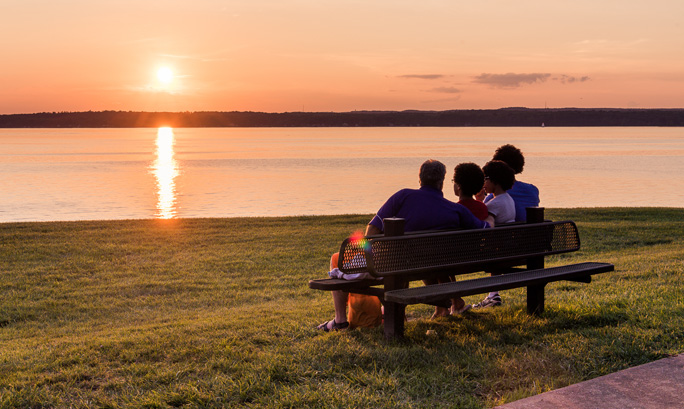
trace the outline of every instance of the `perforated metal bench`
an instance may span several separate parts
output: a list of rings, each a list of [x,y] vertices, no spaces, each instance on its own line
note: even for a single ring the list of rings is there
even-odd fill
[[[412,233],[369,237],[362,240],[346,239],[340,247],[339,268],[346,273],[367,272],[380,280],[349,280],[333,279],[311,280],[308,287],[321,290],[338,290],[379,296],[384,304],[384,331],[387,338],[402,337],[404,329],[405,306],[411,304],[448,305],[451,298],[527,286],[527,311],[534,314],[542,313],[544,308],[544,287],[549,282],[568,280],[589,283],[592,275],[614,270],[614,265],[606,263],[582,263],[544,269],[544,260],[546,256],[577,251],[580,247],[579,233],[573,221],[550,222],[543,220],[543,208],[528,209],[528,223],[486,229]],[[494,271],[508,274],[413,288],[408,288],[409,282],[480,271]]]

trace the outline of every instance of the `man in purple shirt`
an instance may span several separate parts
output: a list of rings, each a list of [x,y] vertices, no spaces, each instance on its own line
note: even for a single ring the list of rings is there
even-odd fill
[[[443,229],[464,228],[469,229],[490,227],[487,223],[476,218],[466,207],[445,199],[442,192],[446,171],[445,165],[435,160],[428,160],[422,164],[419,173],[420,189],[402,189],[390,197],[367,226],[365,236],[380,234],[384,232],[383,219],[392,217],[405,219],[404,231],[437,230]],[[346,308],[349,293],[341,291],[332,291],[335,308],[335,318],[318,326],[318,329],[326,331],[344,329],[348,327]],[[463,299],[454,299],[453,311],[460,311],[464,306]],[[448,315],[449,309],[438,307],[434,316]]]

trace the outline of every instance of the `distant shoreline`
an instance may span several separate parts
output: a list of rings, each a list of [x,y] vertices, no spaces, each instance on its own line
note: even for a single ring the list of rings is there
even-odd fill
[[[54,112],[0,115],[0,128],[139,128],[167,126],[177,128],[220,127],[543,127],[623,127],[640,126],[679,127],[684,126],[684,109],[631,109],[597,108],[586,109],[574,108],[550,109],[503,108],[490,110],[406,111],[301,112],[270,113],[260,112],[145,112],[119,111]]]

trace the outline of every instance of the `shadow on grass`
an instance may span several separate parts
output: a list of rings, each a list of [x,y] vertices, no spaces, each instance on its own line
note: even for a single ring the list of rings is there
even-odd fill
[[[405,346],[410,347],[420,365],[453,366],[463,369],[453,371],[452,376],[463,376],[462,391],[492,406],[540,393],[655,360],[667,356],[666,352],[644,351],[643,345],[659,342],[655,334],[624,328],[624,324],[630,321],[627,305],[619,302],[603,305],[600,311],[588,311],[577,308],[550,308],[540,317],[528,315],[524,309],[507,307],[467,313],[462,316],[444,318],[436,320],[417,320],[407,324]]]
[[[482,312],[469,312],[461,316],[432,320],[425,319],[413,321],[407,325],[405,342],[413,342],[430,339],[429,329],[445,338],[456,337],[466,334],[477,338],[486,344],[488,340],[497,343],[514,343],[526,342],[533,338],[565,331],[570,332],[580,329],[615,327],[627,321],[629,317],[626,311],[628,305],[618,302],[612,302],[616,305],[607,305],[602,312],[588,312],[577,309],[555,308],[548,308],[542,316],[530,316],[522,309],[514,308]]]
[[[28,312],[22,312],[15,310],[6,310],[4,311],[0,311],[0,328],[8,327],[22,323],[27,322],[33,321],[37,321],[38,317],[34,313]]]

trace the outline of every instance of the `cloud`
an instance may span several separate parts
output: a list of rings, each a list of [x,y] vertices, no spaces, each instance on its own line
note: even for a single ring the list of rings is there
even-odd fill
[[[585,82],[590,80],[590,77],[586,76],[579,77],[571,76],[569,76],[564,74],[560,76],[553,78],[553,80],[561,82],[563,84],[569,84],[577,82]]]
[[[483,84],[490,85],[497,88],[517,88],[525,84],[532,84],[538,82],[545,82],[552,75],[548,73],[541,73],[519,74],[514,73],[496,74],[483,73],[482,75],[476,76],[473,82]]]
[[[455,95],[457,96],[453,96],[446,98],[435,99],[427,100],[421,100],[419,103],[424,104],[445,103],[446,102],[450,103],[462,100],[460,95]]]
[[[585,76],[574,76],[563,74],[553,76],[549,73],[539,73],[519,74],[515,73],[499,74],[494,74],[484,73],[474,78],[473,82],[492,86],[498,88],[518,88],[524,85],[544,82],[548,80],[557,81],[563,84],[579,83],[589,81],[591,77]]]
[[[432,80],[444,78],[445,76],[446,75],[438,74],[426,74],[422,75],[418,74],[412,74],[408,75],[402,75],[398,78],[417,79]]]
[[[433,92],[444,93],[454,94],[463,92],[460,89],[452,87],[439,87],[429,90]]]

